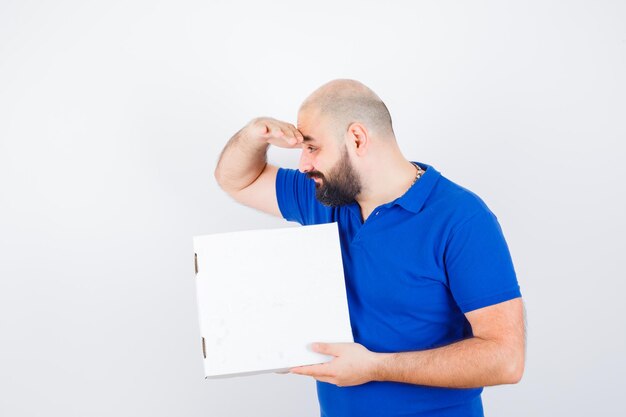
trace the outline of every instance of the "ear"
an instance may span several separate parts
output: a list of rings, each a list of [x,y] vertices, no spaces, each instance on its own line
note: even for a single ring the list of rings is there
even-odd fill
[[[346,142],[353,146],[355,151],[358,156],[362,156],[366,154],[369,146],[370,145],[369,134],[366,127],[362,124],[358,122],[355,122],[350,124],[347,130],[346,135]]]

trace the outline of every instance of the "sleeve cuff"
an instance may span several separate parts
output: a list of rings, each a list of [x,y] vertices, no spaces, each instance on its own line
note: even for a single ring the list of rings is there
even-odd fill
[[[519,285],[515,288],[496,294],[469,301],[470,302],[459,302],[458,304],[462,312],[465,313],[481,308],[496,304],[516,298],[521,297],[521,293]]]

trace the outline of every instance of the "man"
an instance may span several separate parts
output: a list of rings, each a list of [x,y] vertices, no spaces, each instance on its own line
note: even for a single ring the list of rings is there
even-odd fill
[[[227,143],[214,173],[220,186],[238,202],[303,225],[338,222],[351,324],[355,343],[314,343],[313,350],[335,357],[327,363],[294,368],[290,372],[315,377],[322,416],[483,416],[481,393],[484,386],[517,383],[524,374],[525,340],[523,304],[512,261],[497,218],[477,195],[445,178],[432,165],[406,160],[398,148],[388,110],[380,98],[366,86],[354,80],[333,80],[313,92],[299,108],[297,126],[270,118],[253,119]],[[298,170],[279,168],[265,162],[268,145],[302,150]],[[311,252],[311,262],[324,262]]]

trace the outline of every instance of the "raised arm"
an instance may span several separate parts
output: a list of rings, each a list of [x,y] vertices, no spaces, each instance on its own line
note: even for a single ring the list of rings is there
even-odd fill
[[[226,145],[221,154],[214,173],[216,179],[221,188],[237,201],[243,204],[270,214],[281,217],[276,195],[275,186],[277,167],[267,163],[266,153],[270,144],[286,148],[301,148],[303,140],[303,136],[294,125],[271,118],[261,117],[252,120],[232,137]]]

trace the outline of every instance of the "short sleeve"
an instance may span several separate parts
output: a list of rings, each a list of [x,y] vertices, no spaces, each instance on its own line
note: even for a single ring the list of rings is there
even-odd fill
[[[521,296],[520,290],[509,249],[496,216],[487,208],[474,215],[452,231],[446,245],[444,260],[449,287],[452,295],[463,313],[516,298]]]
[[[325,206],[318,201],[315,196],[315,182],[299,171],[294,169],[279,168],[276,177],[276,192],[279,208],[283,217],[287,220],[291,221],[295,221],[303,225],[321,224],[333,222],[334,211],[333,208]]]

